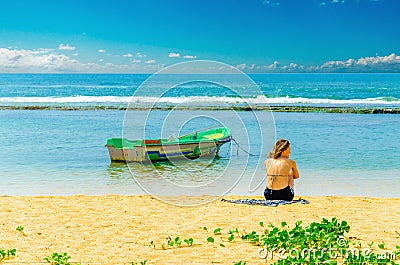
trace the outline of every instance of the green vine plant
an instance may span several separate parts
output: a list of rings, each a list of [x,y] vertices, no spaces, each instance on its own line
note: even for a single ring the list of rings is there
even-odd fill
[[[147,260],[142,260],[144,261],[136,262],[132,262],[131,265],[146,265],[147,264]]]
[[[254,231],[241,235],[242,239],[247,241],[254,245],[263,247],[266,253],[273,253],[279,251],[286,254],[278,260],[272,263],[276,265],[303,264],[337,264],[341,261],[345,265],[361,265],[396,264],[395,261],[400,255],[400,246],[396,246],[396,251],[383,253],[374,253],[372,249],[368,253],[364,253],[360,241],[352,242],[344,236],[349,232],[350,228],[349,224],[345,221],[340,221],[335,217],[330,221],[324,218],[321,222],[314,222],[303,228],[302,221],[297,221],[292,229],[289,227],[286,222],[282,222],[280,227],[276,227],[270,223],[261,235]],[[382,250],[387,247],[384,242],[377,246]],[[367,246],[373,247],[373,242]],[[351,242],[354,247],[349,247]]]
[[[52,265],[72,265],[69,261],[69,260],[71,257],[66,252],[56,253],[58,252],[53,252],[52,255],[49,256],[44,258],[44,261],[51,264]],[[75,265],[79,265],[81,264],[77,264]]]
[[[178,237],[173,238],[170,236],[169,235],[166,239],[166,243],[161,243],[160,245],[162,250],[163,249],[164,250],[170,248],[187,246],[185,247],[192,247],[194,244],[194,239],[190,237],[190,238],[183,239],[183,241],[182,242],[181,237],[177,236]],[[150,242],[150,247],[154,249],[157,249],[156,243],[153,241]]]
[[[5,250],[1,248],[0,249],[0,262],[4,261],[5,260],[12,258],[10,257],[15,257],[16,255],[16,249],[11,249]]]
[[[16,229],[16,231],[20,232],[21,235],[26,236],[25,232],[24,231],[24,227],[22,226],[17,226]]]
[[[263,221],[258,223],[262,231],[240,232],[238,228],[230,229],[224,233],[220,227],[210,230],[206,227],[201,228],[207,232],[212,231],[212,235],[206,236],[206,244],[219,244],[220,247],[226,247],[226,243],[234,243],[240,240],[251,244],[258,247],[258,253],[260,258],[271,259],[270,264],[279,265],[290,265],[294,264],[299,265],[320,264],[335,265],[339,264],[350,265],[390,265],[399,264],[394,261],[400,259],[400,246],[396,246],[396,250],[392,252],[387,251],[383,253],[387,248],[386,243],[381,241],[374,249],[374,242],[367,244],[369,248],[363,248],[361,241],[357,240],[352,241],[353,237],[347,238],[346,235],[350,230],[350,225],[345,221],[339,221],[336,217],[330,220],[323,218],[321,222],[313,222],[304,227],[301,220],[294,223],[294,226],[290,227],[286,222],[282,222],[277,227],[270,223],[266,226]],[[177,247],[182,247],[183,241],[189,247],[193,246],[193,238],[189,238],[182,241],[180,237],[173,237],[168,236],[165,243],[161,243],[161,249],[167,249]],[[150,246],[156,249],[154,241],[151,241]],[[234,264],[246,264],[246,261],[240,261]],[[260,256],[260,251],[268,254],[270,255]]]

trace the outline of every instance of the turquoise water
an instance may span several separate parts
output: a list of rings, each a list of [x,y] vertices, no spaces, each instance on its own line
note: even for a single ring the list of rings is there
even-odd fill
[[[400,140],[400,115],[364,115],[316,113],[278,113],[256,112],[260,121],[254,122],[253,112],[211,111],[200,112],[185,110],[173,111],[173,115],[166,111],[153,111],[146,128],[148,137],[159,137],[161,127],[166,130],[165,135],[184,133],[218,123],[228,124],[241,148],[253,154],[249,155],[232,143],[223,146],[219,158],[212,161],[194,161],[187,164],[160,163],[153,167],[149,165],[132,165],[129,171],[128,165],[111,163],[105,145],[107,137],[121,137],[123,129],[133,136],[143,134],[143,122],[147,117],[146,111],[135,110],[131,112],[130,124],[124,127],[125,112],[108,109],[99,111],[79,110],[80,106],[125,106],[140,85],[149,75],[12,75],[0,74],[0,106],[74,106],[79,108],[73,111],[49,110],[0,110],[0,195],[145,194],[138,184],[148,183],[160,190],[169,190],[156,178],[161,177],[176,185],[197,186],[207,183],[216,183],[211,188],[217,189],[226,184],[220,194],[262,195],[266,183],[262,182],[264,174],[262,162],[276,137],[286,137],[292,142],[292,158],[297,161],[301,177],[296,183],[296,193],[300,195],[339,195],[387,197],[398,197],[400,188]],[[291,104],[400,107],[400,75],[392,74],[293,74],[251,75],[271,104],[287,105]],[[222,90],[215,86],[202,82],[195,82],[181,86],[181,90],[171,90],[164,98],[166,104],[180,104],[189,98],[208,103],[217,98],[228,104],[233,104],[239,100],[230,90]],[[139,103],[151,101],[152,95],[176,82],[171,74],[162,82],[155,84],[135,99]],[[246,91],[232,76],[223,76],[236,89],[241,88]],[[261,127],[263,135],[257,138]]]
[[[400,74],[256,74],[250,76],[260,89],[260,94],[265,95],[269,104],[312,104],[333,105],[400,106]],[[34,105],[59,106],[86,106],[90,105],[125,106],[140,86],[151,75],[103,74],[72,74],[68,75],[56,74],[0,74],[0,106],[19,105],[30,106]],[[206,82],[195,81],[180,85],[178,89],[171,89],[168,94],[163,95],[163,101],[172,104],[177,104],[192,99],[198,99],[203,102],[211,101],[217,99],[231,103],[235,103],[238,99],[236,94],[231,90],[220,91],[210,81],[227,83],[231,89],[241,91],[243,96],[258,96],[253,94],[246,94],[247,84],[243,84],[242,80],[236,75],[164,75],[141,91],[134,101],[147,103],[153,97],[160,94],[164,89],[173,87],[188,76],[195,80],[202,80]],[[250,102],[254,103],[263,103],[264,101],[256,98]]]
[[[49,111],[1,110],[0,115],[1,154],[0,167],[0,194],[13,195],[30,195],[113,194],[140,194],[144,193],[135,182],[126,164],[111,164],[104,144],[107,137],[121,135],[124,111]],[[296,184],[296,192],[301,195],[354,195],[388,197],[398,197],[400,169],[398,162],[400,158],[398,135],[400,135],[400,115],[368,115],[309,113],[274,113],[277,136],[289,138],[292,143],[292,158],[296,160],[302,177]],[[211,181],[230,163],[230,168],[239,175],[244,162],[248,158],[248,167],[257,168],[257,157],[249,156],[239,149],[239,156],[236,152],[237,146],[227,144],[221,151],[221,158],[214,161],[202,175],[203,179],[189,177],[193,174],[181,174],[172,166],[167,163],[158,164],[157,169],[167,173],[167,177],[174,182],[183,182],[195,184],[206,180]],[[252,193],[249,190],[251,176],[245,174],[230,194],[261,195],[265,183]],[[144,178],[154,175],[154,169],[150,166],[138,166],[134,171],[135,177]],[[262,178],[264,169],[262,165],[256,171],[257,180]],[[271,147],[264,146],[261,156],[264,157]],[[242,145],[243,149],[252,150],[250,146]],[[236,132],[239,128],[233,127],[231,131]],[[142,111],[137,111],[138,116],[142,115]],[[179,115],[186,115],[185,110]]]

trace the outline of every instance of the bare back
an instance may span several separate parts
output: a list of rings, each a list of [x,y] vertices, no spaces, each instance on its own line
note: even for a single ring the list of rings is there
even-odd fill
[[[283,189],[289,186],[293,187],[294,179],[298,178],[299,176],[297,169],[296,164],[293,160],[287,158],[281,157],[276,159],[272,159],[265,160],[266,176],[267,174],[268,182],[267,186],[269,189],[276,190]]]

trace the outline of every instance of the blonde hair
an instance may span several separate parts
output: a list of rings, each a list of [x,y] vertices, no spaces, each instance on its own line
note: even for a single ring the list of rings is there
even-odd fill
[[[282,138],[275,143],[275,145],[272,150],[268,155],[268,158],[272,158],[276,159],[280,157],[281,157],[282,153],[290,146],[290,142],[286,139]]]

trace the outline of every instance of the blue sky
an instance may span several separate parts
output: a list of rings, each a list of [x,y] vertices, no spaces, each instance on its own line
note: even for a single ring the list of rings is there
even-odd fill
[[[204,60],[215,60],[235,66],[246,72],[364,72],[373,71],[400,72],[400,15],[400,1],[394,0],[221,0],[184,1],[170,0],[137,1],[133,0],[91,1],[76,0],[62,1],[2,0],[0,12],[0,72],[104,72],[151,73],[174,63],[197,59]]]

